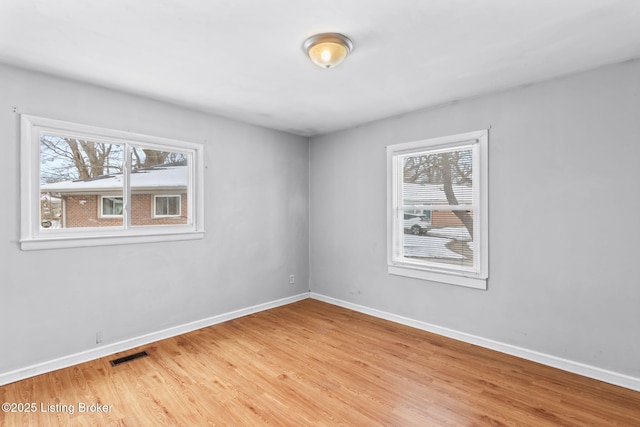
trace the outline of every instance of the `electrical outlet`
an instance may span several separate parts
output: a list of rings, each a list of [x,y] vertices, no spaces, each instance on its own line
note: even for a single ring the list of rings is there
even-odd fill
[[[102,343],[102,331],[98,331],[97,333],[96,331],[96,344],[98,344]]]
[[[291,284],[295,284],[295,275],[293,274],[292,273],[289,277],[289,283]]]

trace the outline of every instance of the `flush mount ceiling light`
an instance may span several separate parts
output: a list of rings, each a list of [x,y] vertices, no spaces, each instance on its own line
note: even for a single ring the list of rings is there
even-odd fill
[[[353,49],[353,45],[350,39],[343,35],[338,33],[323,33],[311,36],[304,42],[303,47],[310,59],[317,65],[322,68],[331,68],[340,64]]]

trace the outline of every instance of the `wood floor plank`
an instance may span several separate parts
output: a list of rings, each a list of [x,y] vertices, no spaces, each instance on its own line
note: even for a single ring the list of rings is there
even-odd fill
[[[377,426],[640,426],[640,393],[394,323],[313,300],[306,300],[237,319],[116,355],[53,372],[0,387],[0,402],[35,403],[38,409],[31,413],[0,412],[0,426],[92,426],[96,425],[131,426],[165,425],[176,426]],[[149,356],[112,367],[108,360],[146,350]],[[80,412],[80,404],[106,406],[107,412]]]

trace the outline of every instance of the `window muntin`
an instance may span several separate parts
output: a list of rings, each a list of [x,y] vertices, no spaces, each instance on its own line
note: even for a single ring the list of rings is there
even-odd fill
[[[390,273],[486,289],[487,268],[486,165],[488,136],[486,131],[472,133],[390,146],[388,148],[389,174],[389,216],[388,261]]]
[[[22,161],[21,176],[22,210],[21,245],[24,250],[150,241],[195,239],[203,237],[203,164],[202,145],[31,116],[21,115]],[[180,195],[180,217],[155,220],[154,209],[151,205],[155,195]],[[138,199],[146,199],[144,213],[137,212]]]
[[[173,217],[180,216],[181,212],[181,195],[154,195],[154,217]]]

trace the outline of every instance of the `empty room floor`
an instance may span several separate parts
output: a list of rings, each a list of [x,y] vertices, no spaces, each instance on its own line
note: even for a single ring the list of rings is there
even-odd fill
[[[0,412],[0,426],[112,425],[127,426],[169,425],[178,426],[231,425],[325,426],[342,425],[365,426],[387,425],[400,426],[586,426],[640,426],[640,393],[619,387],[314,300],[309,299],[240,318],[108,357],[42,375],[0,387],[0,401],[24,405],[16,412]],[[116,366],[110,364],[111,360],[146,350],[148,355]]]

